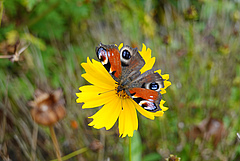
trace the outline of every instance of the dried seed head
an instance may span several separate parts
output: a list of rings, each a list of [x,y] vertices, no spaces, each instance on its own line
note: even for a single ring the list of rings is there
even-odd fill
[[[226,55],[227,55],[231,52],[228,44],[226,44],[219,46],[219,48],[218,49],[221,54]]]
[[[240,19],[240,11],[235,11],[234,13],[233,11],[232,17],[233,21],[238,22]]]
[[[164,160],[169,161],[180,161],[182,159],[179,157],[175,156],[171,154],[170,155],[169,157]]]
[[[197,20],[198,18],[198,13],[195,7],[194,6],[190,6],[186,11],[185,9],[184,16],[186,20]]]
[[[89,148],[93,151],[96,152],[103,148],[103,144],[98,140],[94,139],[96,140],[92,141],[90,145],[89,144]]]
[[[218,144],[223,138],[227,134],[222,120],[210,117],[208,117],[203,120],[197,125],[194,126],[191,130],[187,132],[187,136],[190,140],[194,140],[198,137],[208,141],[209,140],[211,139],[214,146],[214,148],[216,148]]]
[[[165,35],[162,40],[162,41],[165,45],[169,45],[171,42],[171,36],[169,35]]]
[[[54,124],[60,120],[66,115],[66,111],[64,107],[64,100],[62,97],[62,90],[58,89],[60,90],[53,91],[52,93],[48,93],[38,90],[36,90],[35,95],[35,100],[30,102],[29,101],[29,105],[33,107],[32,111],[31,109],[31,114],[34,121],[39,124],[47,126],[53,125]]]

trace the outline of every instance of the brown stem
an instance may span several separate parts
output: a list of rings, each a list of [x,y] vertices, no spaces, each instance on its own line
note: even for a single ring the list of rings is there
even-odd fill
[[[54,128],[53,126],[49,126],[50,131],[53,143],[56,151],[56,156],[57,154],[58,161],[62,161],[61,156],[61,154],[58,143],[55,133]]]
[[[32,161],[35,161],[36,159],[36,150],[37,142],[38,130],[38,126],[35,121],[33,127],[32,142],[32,152],[31,150],[32,157]]]
[[[3,0],[0,0],[0,26],[1,28],[1,23],[2,19],[4,6],[3,5]]]

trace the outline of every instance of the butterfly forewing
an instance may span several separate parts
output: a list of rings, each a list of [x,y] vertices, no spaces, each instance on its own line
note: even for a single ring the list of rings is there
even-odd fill
[[[106,69],[112,76],[116,81],[119,81],[122,74],[122,69],[121,65],[120,54],[118,49],[117,46],[113,45],[106,45],[100,44],[96,49],[96,53],[98,58],[103,65]]]
[[[122,74],[121,83],[119,84],[125,85],[129,83],[136,78],[142,73],[140,73],[140,69],[144,66],[145,63],[143,59],[139,53],[137,48],[132,48],[126,45],[127,46],[123,46],[120,51],[120,55],[122,70]]]

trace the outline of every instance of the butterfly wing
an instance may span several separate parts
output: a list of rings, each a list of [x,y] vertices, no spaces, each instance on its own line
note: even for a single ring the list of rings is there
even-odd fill
[[[138,77],[141,73],[140,74],[140,70],[144,65],[145,63],[143,59],[139,53],[137,48],[132,48],[129,46],[123,46],[119,52],[117,45],[105,45],[101,43],[100,44],[96,49],[96,53],[98,58],[103,65],[106,69],[112,76],[113,78],[123,86],[129,83],[134,79]]]
[[[129,83],[136,78],[140,76],[140,69],[144,66],[145,62],[142,57],[139,53],[137,48],[130,48],[132,47],[125,45],[127,46],[123,46],[120,51],[120,55],[122,70],[122,76],[121,83],[123,86]]]
[[[162,96],[160,93],[161,88],[164,88],[164,85],[162,77],[157,73],[154,72],[154,70],[149,70],[141,75],[132,82],[128,86],[126,91],[129,96],[131,96],[132,99],[144,109],[148,111],[153,112],[160,111],[161,109],[159,106]]]
[[[111,75],[114,79],[115,81],[119,82],[122,74],[122,69],[121,65],[120,54],[118,49],[117,46],[113,45],[103,45],[101,42],[100,44],[96,49],[96,53],[98,58],[102,64]]]

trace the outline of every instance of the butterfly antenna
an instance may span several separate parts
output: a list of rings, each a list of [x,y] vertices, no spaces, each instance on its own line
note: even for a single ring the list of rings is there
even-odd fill
[[[99,93],[97,94],[99,95],[103,94],[113,91],[115,91],[115,89],[107,91]]]

